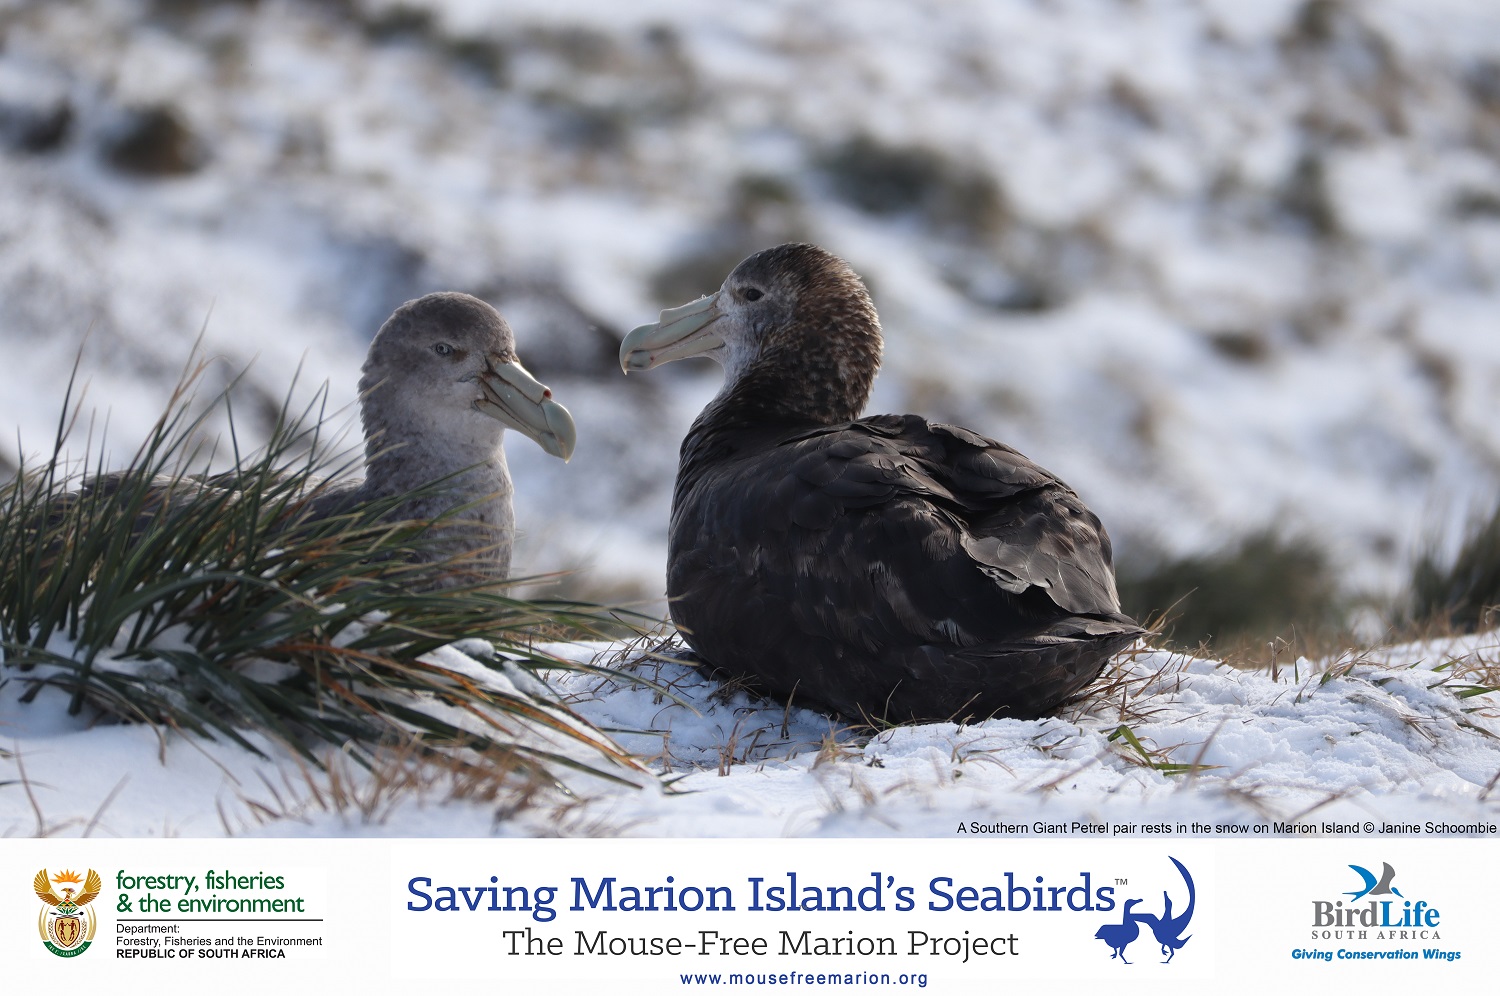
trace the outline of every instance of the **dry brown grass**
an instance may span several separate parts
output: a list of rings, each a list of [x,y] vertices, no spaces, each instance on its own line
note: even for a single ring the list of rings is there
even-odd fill
[[[522,817],[528,830],[539,835],[585,836],[618,833],[624,825],[588,811],[588,799],[557,785],[543,785],[508,756],[458,758],[405,748],[380,751],[369,764],[354,764],[343,754],[329,754],[318,767],[301,762],[279,766],[275,779],[262,774],[258,788],[238,788],[235,795],[237,813],[219,802],[220,822],[228,836],[287,821],[308,824],[327,817],[361,827],[385,827],[401,809],[465,805],[489,810],[491,830]]]

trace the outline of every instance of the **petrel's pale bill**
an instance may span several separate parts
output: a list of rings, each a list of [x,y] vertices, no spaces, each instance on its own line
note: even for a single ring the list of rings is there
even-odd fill
[[[722,346],[724,341],[711,330],[712,324],[722,316],[718,303],[718,293],[689,303],[680,307],[662,311],[659,322],[634,328],[622,341],[619,355],[624,372],[648,370],[663,363],[709,352]]]
[[[491,355],[486,369],[478,378],[485,397],[475,402],[475,409],[534,439],[545,451],[566,461],[570,458],[576,443],[576,432],[572,418],[564,407],[552,400],[551,391],[532,377],[519,363],[502,361]]]

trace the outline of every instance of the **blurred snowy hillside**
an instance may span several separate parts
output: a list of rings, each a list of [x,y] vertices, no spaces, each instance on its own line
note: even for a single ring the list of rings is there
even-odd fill
[[[614,352],[622,331],[715,286],[743,254],[788,239],[812,240],[847,258],[871,283],[888,335],[887,359],[871,411],[913,411],[1008,441],[1070,482],[1105,520],[1126,558],[1203,551],[1272,525],[1322,544],[1351,590],[1391,590],[1427,530],[1491,503],[1500,485],[1500,5],[1484,0],[952,0],[789,0],[755,3],[426,0],[77,0],[0,4],[0,465],[49,446],[69,367],[83,337],[91,404],[109,408],[112,445],[133,447],[158,413],[201,327],[222,379],[253,360],[240,407],[248,430],[262,432],[301,363],[304,394],[328,378],[335,405],[350,405],[365,344],[393,305],[430,289],[464,289],[492,300],[515,326],[524,360],[577,417],[578,456],[566,467],[511,434],[524,570],[587,566],[577,590],[596,597],[656,597],[661,591],[670,486],[682,432],[718,383],[717,367],[696,362],[624,379]]]

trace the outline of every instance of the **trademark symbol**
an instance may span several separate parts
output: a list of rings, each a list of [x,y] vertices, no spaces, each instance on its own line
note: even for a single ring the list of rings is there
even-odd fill
[[[1114,880],[1116,885],[1121,887],[1128,886],[1128,878],[1117,878]]]

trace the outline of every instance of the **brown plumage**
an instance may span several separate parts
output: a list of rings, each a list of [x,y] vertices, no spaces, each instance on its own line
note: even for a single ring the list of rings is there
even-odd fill
[[[726,384],[693,424],[682,446],[672,514],[667,582],[672,616],[690,646],[714,669],[779,697],[833,709],[851,718],[905,722],[1044,715],[1089,684],[1109,658],[1144,632],[1119,609],[1108,537],[1099,521],[1064,483],[1009,447],[959,427],[930,423],[912,414],[859,418],[880,362],[879,321],[861,280],[843,261],[812,245],[785,245],[753,255],[738,265],[715,296],[663,313],[661,323],[632,331],[621,348],[627,371],[701,353],[723,362]]]

